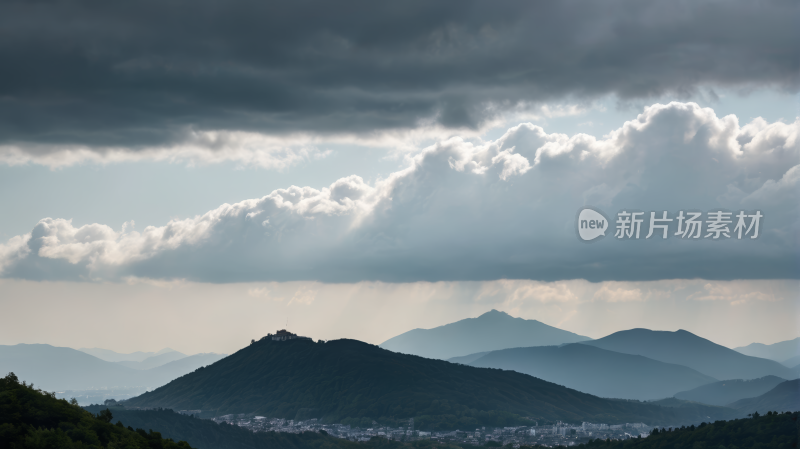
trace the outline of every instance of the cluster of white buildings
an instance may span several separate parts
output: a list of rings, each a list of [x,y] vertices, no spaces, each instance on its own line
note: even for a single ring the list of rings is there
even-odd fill
[[[368,441],[372,438],[378,437],[401,441],[410,441],[428,439],[443,442],[463,443],[483,446],[487,441],[494,441],[505,446],[509,444],[515,447],[522,445],[563,446],[577,445],[597,438],[617,440],[633,438],[646,438],[649,434],[649,427],[642,423],[630,423],[618,425],[585,422],[580,425],[576,425],[559,422],[540,426],[534,422],[532,426],[503,427],[489,428],[483,427],[468,431],[459,430],[443,432],[415,430],[411,419],[407,426],[395,427],[381,426],[374,422],[371,428],[362,428],[339,424],[322,424],[316,419],[300,421],[240,414],[236,415],[231,414],[213,418],[215,422],[240,426],[255,432],[270,431],[293,433],[325,431],[329,435],[354,441]]]

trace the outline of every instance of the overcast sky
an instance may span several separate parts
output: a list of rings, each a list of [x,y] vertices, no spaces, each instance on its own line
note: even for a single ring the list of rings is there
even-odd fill
[[[16,311],[0,315],[0,344],[32,342],[129,350],[231,351],[285,323],[319,338],[351,337],[378,343],[410,328],[440,325],[496,308],[593,337],[632,327],[690,330],[727,346],[800,337],[800,101],[799,6],[792,2],[690,2],[612,1],[601,5],[582,2],[406,2],[398,3],[301,1],[288,3],[201,1],[167,3],[7,2],[0,5],[0,56],[5,62],[0,85],[0,308]],[[612,225],[605,237],[588,244],[578,238],[576,216],[584,205],[598,209]],[[618,212],[644,212],[641,238],[614,238]],[[700,212],[704,230],[697,240],[677,235],[679,213]],[[710,211],[731,212],[730,237],[706,238]],[[77,331],[75,323],[114,323],[119,336],[107,341]],[[734,233],[738,213],[759,216],[758,238]],[[647,235],[651,212],[670,217],[668,239]],[[146,337],[137,329],[144,312],[160,317]]]

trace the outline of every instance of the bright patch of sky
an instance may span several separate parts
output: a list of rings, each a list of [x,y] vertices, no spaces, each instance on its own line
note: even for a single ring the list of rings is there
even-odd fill
[[[368,147],[344,143],[318,144],[319,151],[331,150],[325,157],[308,159],[280,170],[245,167],[233,162],[193,165],[184,162],[146,161],[99,164],[88,162],[54,169],[30,163],[16,166],[0,165],[0,201],[6,211],[0,218],[0,242],[27,232],[41,219],[47,217],[72,219],[75,226],[93,223],[107,224],[117,229],[133,219],[138,230],[150,225],[163,225],[171,219],[181,219],[204,213],[220,205],[263,196],[276,189],[292,186],[326,187],[338,179],[355,174],[369,183],[389,175],[405,165],[402,154],[393,148]],[[615,98],[608,97],[584,106],[565,104],[548,106],[549,110],[536,109],[534,113],[508,119],[485,131],[481,138],[485,140],[496,139],[520,121],[529,121],[544,128],[545,132],[571,134],[586,133],[599,138],[637,116],[645,106],[656,103],[668,103],[672,98],[661,98],[622,103]],[[702,107],[712,107],[718,117],[735,114],[741,126],[760,116],[770,123],[777,121],[791,122],[800,116],[800,95],[764,89],[744,94],[733,91],[704,92],[679,100],[696,102]],[[431,137],[413,142],[418,149],[435,142]]]

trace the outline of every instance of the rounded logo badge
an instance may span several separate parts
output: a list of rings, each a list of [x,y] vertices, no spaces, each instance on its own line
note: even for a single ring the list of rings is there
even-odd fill
[[[583,241],[590,242],[598,240],[604,237],[609,226],[609,221],[599,210],[589,206],[584,206],[578,211],[576,223],[578,238]]]

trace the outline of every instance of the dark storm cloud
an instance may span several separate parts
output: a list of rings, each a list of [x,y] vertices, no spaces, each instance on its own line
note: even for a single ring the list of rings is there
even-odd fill
[[[586,99],[613,92],[623,98],[644,97],[670,92],[690,92],[702,86],[774,86],[795,91],[798,87],[798,7],[796,2],[699,1],[695,2],[611,1],[513,2],[441,1],[437,2],[309,1],[282,2],[195,0],[116,2],[3,1],[0,5],[0,132],[3,142],[75,144],[134,148],[180,141],[187,127],[280,133],[289,131],[350,132],[413,127],[421,120],[433,118],[447,127],[478,126],[493,113],[525,101],[544,101],[569,95]],[[51,151],[47,145],[30,147],[24,151]]]

